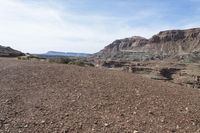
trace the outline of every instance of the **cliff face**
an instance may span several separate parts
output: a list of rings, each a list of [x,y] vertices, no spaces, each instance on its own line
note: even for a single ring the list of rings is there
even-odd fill
[[[143,47],[148,43],[148,40],[142,37],[137,36],[133,36],[135,37],[127,38],[123,39],[114,41],[114,42],[109,45],[105,47],[103,51],[108,52],[116,52],[126,50],[139,50]]]
[[[163,31],[161,32],[149,39],[144,39],[146,38],[136,36],[119,40],[114,41],[114,42],[107,46],[105,48],[95,55],[101,58],[107,58],[105,59],[116,57],[120,54],[135,53],[139,52],[139,53],[143,52],[144,53],[150,53],[153,55],[158,55],[173,56],[189,54],[191,53],[200,51],[200,28],[194,28],[196,29],[180,30],[173,30]]]
[[[146,46],[146,48],[150,51],[156,52],[159,53],[163,52],[164,54],[173,55],[177,55],[188,54],[196,51],[200,51],[200,28],[198,29],[180,30],[163,31],[149,39],[149,43]]]
[[[9,47],[5,47],[0,45],[0,57],[14,57],[21,56],[25,55],[25,54],[19,51],[13,49]]]

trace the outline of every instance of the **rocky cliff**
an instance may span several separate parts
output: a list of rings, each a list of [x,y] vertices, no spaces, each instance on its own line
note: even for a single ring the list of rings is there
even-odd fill
[[[25,55],[25,54],[19,51],[13,49],[9,47],[5,47],[0,45],[0,57],[14,57],[21,56]]]
[[[134,37],[117,40],[112,43],[99,52],[95,54],[95,58],[96,57],[103,59],[129,59],[134,59],[132,60],[139,59],[152,59],[156,58],[175,57],[184,55],[188,55],[195,52],[200,52],[200,28],[193,28],[195,29],[179,30],[173,30],[163,31],[155,35],[149,39],[144,38],[142,37],[134,36]]]

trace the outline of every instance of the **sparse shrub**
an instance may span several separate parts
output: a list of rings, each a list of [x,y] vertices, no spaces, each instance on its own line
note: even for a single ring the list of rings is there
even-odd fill
[[[172,75],[174,74],[178,71],[180,71],[180,69],[174,68],[164,68],[160,70],[160,73],[161,75],[169,80],[173,80]]]
[[[16,58],[18,58],[18,60],[27,60],[31,59],[27,56],[21,56]]]
[[[53,58],[49,59],[50,64],[51,63],[56,63],[67,64],[72,61],[71,60],[71,59],[62,57],[63,58]]]
[[[82,61],[74,61],[76,62],[71,62],[68,64],[81,66],[86,66],[86,63]]]
[[[29,55],[25,56],[21,56],[17,57],[19,61],[20,60],[25,60],[38,59],[38,60],[45,59],[45,58],[38,57],[33,55]]]
[[[81,58],[69,57],[63,57],[59,58],[53,58],[49,59],[49,62],[52,63],[57,63],[64,64],[75,65],[84,67],[85,66],[89,66],[94,67],[94,65],[86,60]]]

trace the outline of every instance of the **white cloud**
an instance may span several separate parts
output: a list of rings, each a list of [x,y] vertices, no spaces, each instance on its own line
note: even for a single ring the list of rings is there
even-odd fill
[[[53,6],[52,4],[44,3],[40,2],[32,3],[25,2],[21,0],[0,0],[0,42],[3,45],[8,45],[16,49],[22,50],[23,52],[41,53],[45,52],[49,50],[68,51],[83,52],[96,52],[103,48],[106,45],[110,43],[116,39],[136,35],[142,35],[146,37],[149,37],[162,29],[169,28],[168,26],[164,27],[160,26],[150,26],[141,27],[137,25],[133,26],[130,26],[128,21],[135,21],[156,15],[159,16],[156,12],[150,10],[138,12],[138,14],[131,18],[123,18],[112,16],[105,16],[97,14],[90,14],[84,15],[65,9],[60,5]]]

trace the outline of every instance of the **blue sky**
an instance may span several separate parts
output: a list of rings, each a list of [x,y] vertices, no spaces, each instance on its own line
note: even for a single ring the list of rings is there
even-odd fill
[[[24,52],[37,53],[43,53],[51,50],[60,51],[83,52],[95,53],[116,39],[134,36],[142,36],[148,38],[162,30],[175,29],[184,29],[196,27],[200,27],[200,0],[0,0],[0,44],[13,47]]]

